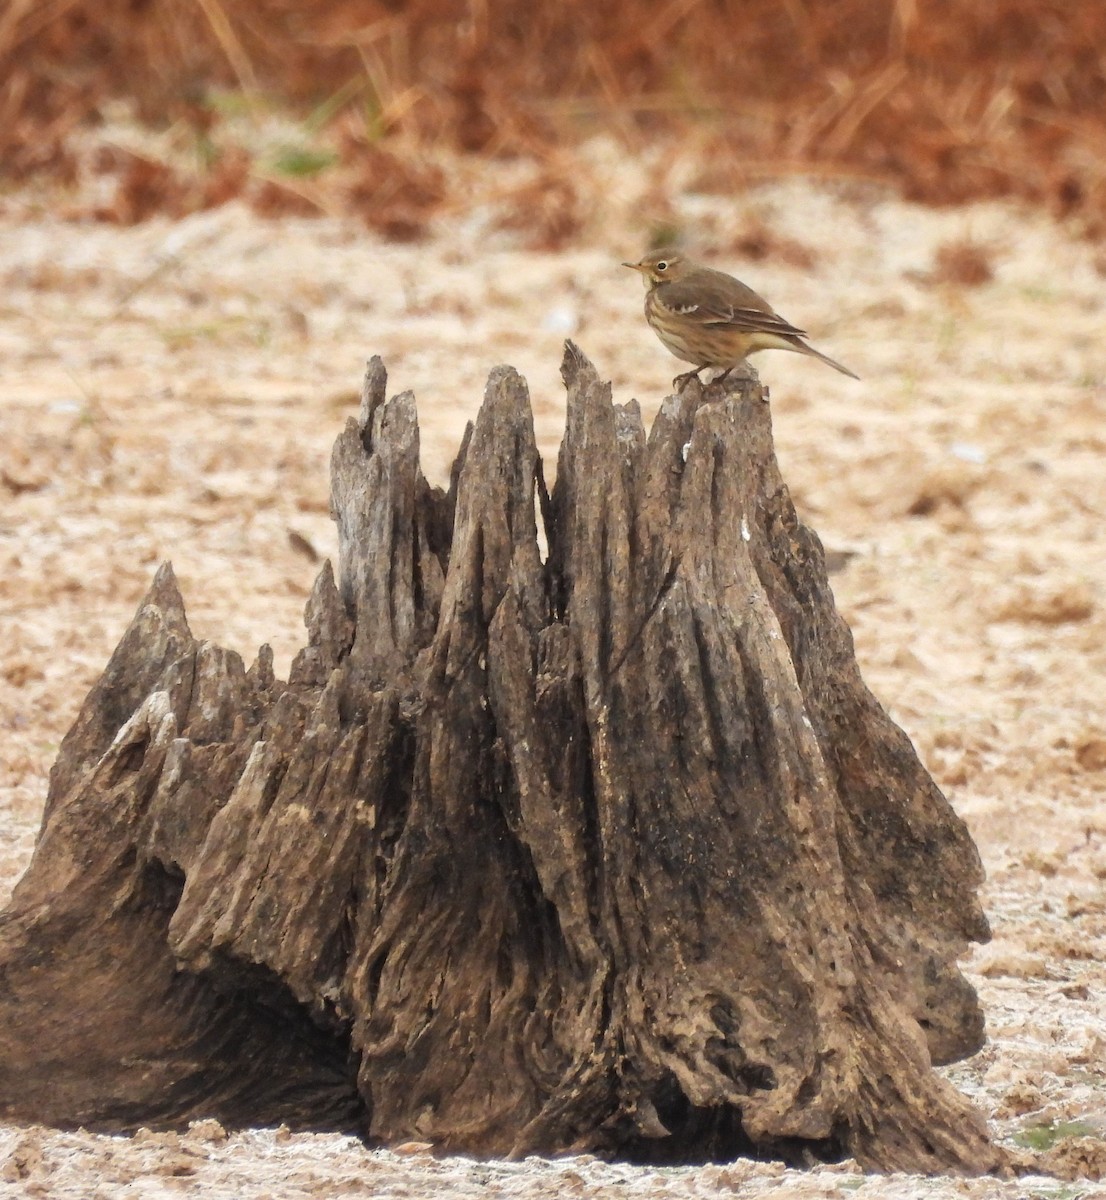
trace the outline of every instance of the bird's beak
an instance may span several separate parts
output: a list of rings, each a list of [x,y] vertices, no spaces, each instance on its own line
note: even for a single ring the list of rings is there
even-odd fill
[[[645,269],[643,265],[639,263],[634,263],[624,262],[620,265],[644,273]]]

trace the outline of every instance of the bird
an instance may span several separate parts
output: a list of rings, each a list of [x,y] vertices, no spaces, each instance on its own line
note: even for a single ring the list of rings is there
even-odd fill
[[[853,379],[860,379],[853,371],[806,343],[806,333],[780,317],[758,293],[731,275],[693,262],[671,248],[650,252],[638,262],[621,264],[642,274],[647,291],[644,308],[646,320],[666,348],[682,361],[694,364],[695,369],[677,377],[673,384],[677,387],[706,367],[721,368],[728,372],[753,353],[768,349],[787,350],[811,356]]]

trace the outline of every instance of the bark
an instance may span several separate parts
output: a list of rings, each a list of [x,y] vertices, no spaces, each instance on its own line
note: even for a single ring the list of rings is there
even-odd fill
[[[657,1161],[694,1161],[753,1153],[799,1162],[849,1155],[882,1170],[1003,1170],[980,1115],[931,1068],[973,1054],[983,1042],[982,1013],[955,959],[990,932],[977,898],[982,866],[966,829],[859,676],[848,629],[835,608],[818,537],[798,520],[774,457],[768,404],[751,372],[704,388],[694,380],[665,402],[647,439],[636,404],[616,407],[591,365],[570,342],[564,361],[569,416],[552,496],[546,492],[525,383],[511,368],[497,368],[444,493],[422,479],[413,397],[386,398],[383,364],[370,363],[360,416],[336,440],[331,502],[339,533],[339,579],[325,566],[306,607],[308,642],[281,683],[265,650],[248,672],[238,656],[192,638],[171,569],[164,566],[61,749],[33,862],[0,920],[0,1110],[18,1118],[120,1130],[211,1115],[233,1125],[277,1121],[496,1155],[586,1149]]]

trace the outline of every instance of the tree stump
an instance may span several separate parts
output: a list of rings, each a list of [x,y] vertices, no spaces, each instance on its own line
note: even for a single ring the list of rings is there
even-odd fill
[[[616,406],[588,360],[569,342],[563,365],[569,412],[553,495],[546,492],[525,382],[510,368],[495,369],[444,493],[423,480],[413,396],[386,398],[384,365],[370,363],[361,408],[334,445],[331,500],[341,543],[338,580],[325,565],[306,607],[308,642],[281,683],[265,647],[249,671],[237,655],[192,638],[171,569],[164,565],[59,752],[35,857],[0,921],[0,1111],[10,1117],[120,1131],[214,1115],[226,1123],[354,1130],[384,1144],[412,1138],[488,1156],[584,1149],[646,1161],[691,1162],[753,1154],[800,1162],[851,1155],[873,1170],[1003,1170],[980,1115],[931,1069],[981,1047],[982,1013],[955,957],[990,933],[977,897],[982,867],[966,829],[859,676],[849,631],[835,609],[818,537],[798,520],[774,458],[768,404],[751,371],[669,397],[646,438],[636,403]]]

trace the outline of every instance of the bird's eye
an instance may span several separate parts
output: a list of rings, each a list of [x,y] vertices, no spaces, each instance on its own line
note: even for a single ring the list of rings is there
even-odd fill
[[[666,261],[661,261],[656,264],[656,271],[661,272],[667,270],[668,264]]]

